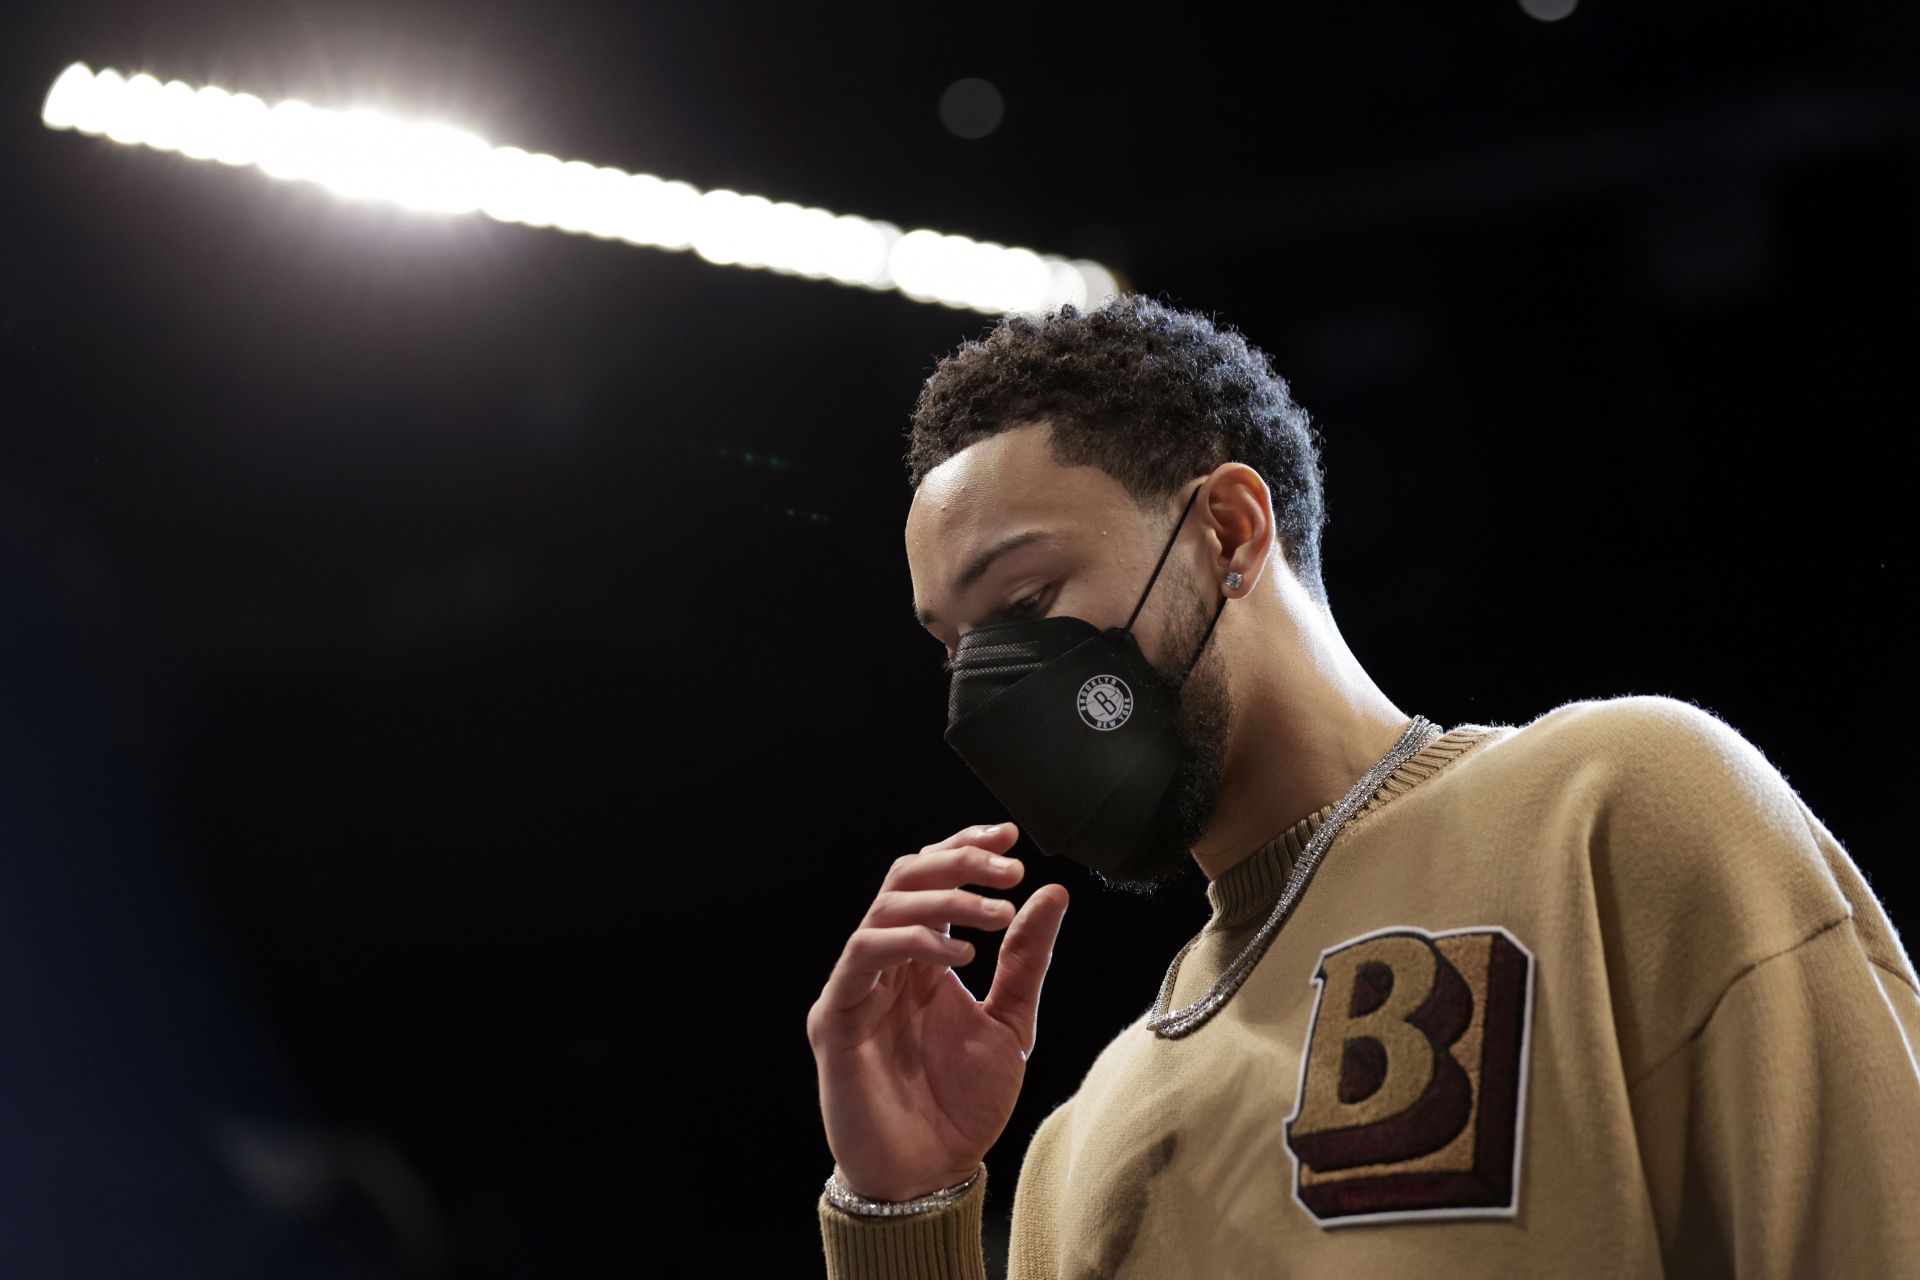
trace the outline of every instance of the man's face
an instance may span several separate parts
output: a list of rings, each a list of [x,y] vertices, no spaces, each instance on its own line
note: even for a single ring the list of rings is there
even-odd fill
[[[952,656],[962,634],[988,623],[1064,615],[1078,617],[1100,628],[1124,625],[1145,591],[1180,510],[1142,514],[1117,480],[1094,466],[1060,467],[1047,452],[1045,424],[1033,424],[977,442],[930,472],[914,496],[905,533],[916,617]],[[1182,689],[1177,729],[1180,746],[1169,808],[1140,860],[1097,875],[1111,888],[1148,894],[1192,865],[1191,849],[1209,823],[1222,783],[1231,705],[1225,658],[1217,643],[1210,645]],[[1196,504],[1135,622],[1133,633],[1147,659],[1177,686],[1205,635],[1220,597],[1203,552]]]

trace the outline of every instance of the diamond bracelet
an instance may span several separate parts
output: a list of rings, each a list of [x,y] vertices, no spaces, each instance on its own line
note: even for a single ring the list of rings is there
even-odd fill
[[[869,1199],[854,1192],[841,1180],[837,1164],[825,1184],[825,1194],[830,1204],[844,1212],[861,1216],[888,1217],[922,1214],[945,1207],[964,1197],[978,1181],[984,1168],[983,1163],[965,1182],[906,1201],[885,1201]]]

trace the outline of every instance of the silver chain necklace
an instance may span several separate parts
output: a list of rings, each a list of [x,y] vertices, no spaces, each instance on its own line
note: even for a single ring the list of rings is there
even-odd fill
[[[1279,899],[1261,927],[1208,992],[1187,1007],[1169,1012],[1167,1008],[1181,963],[1204,935],[1204,931],[1189,941],[1172,960],[1148,1017],[1147,1026],[1160,1038],[1171,1039],[1185,1036],[1206,1022],[1238,990],[1284,923],[1334,836],[1394,772],[1444,732],[1424,717],[1416,715],[1397,743],[1359,779],[1312,836],[1292,869]]]

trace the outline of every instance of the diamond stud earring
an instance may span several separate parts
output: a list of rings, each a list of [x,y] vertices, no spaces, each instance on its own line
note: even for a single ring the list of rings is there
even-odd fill
[[[1241,574],[1236,571],[1229,571],[1226,576],[1225,581],[1225,586],[1230,590],[1237,590],[1242,584],[1243,579]]]

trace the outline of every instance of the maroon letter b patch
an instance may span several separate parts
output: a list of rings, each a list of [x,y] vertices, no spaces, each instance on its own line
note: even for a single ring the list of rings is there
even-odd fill
[[[1294,1197],[1322,1225],[1450,1217],[1510,1216],[1516,1211],[1532,984],[1532,956],[1504,927],[1488,926],[1433,932],[1401,925],[1370,932],[1325,950],[1313,979],[1320,987],[1304,1050],[1296,1109],[1284,1126],[1295,1167]]]

